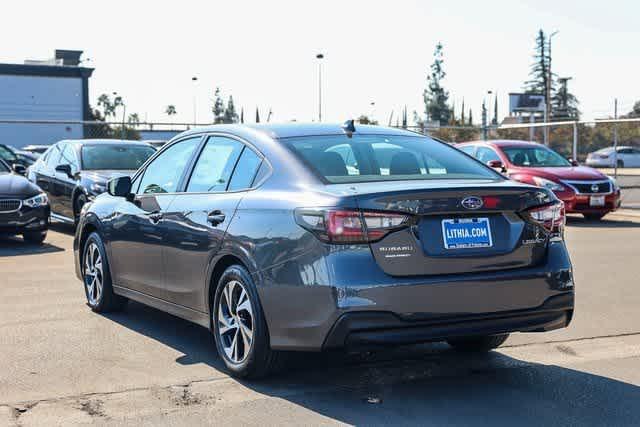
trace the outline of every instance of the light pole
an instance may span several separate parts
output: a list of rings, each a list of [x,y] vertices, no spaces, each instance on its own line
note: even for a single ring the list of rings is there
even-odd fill
[[[315,56],[318,60],[318,100],[319,104],[318,115],[318,121],[322,123],[322,60],[325,56],[321,53],[319,53]]]
[[[192,83],[192,88],[193,114],[193,125],[196,126],[196,84],[198,80],[199,79],[195,76],[194,75],[191,79]]]
[[[552,58],[551,54],[552,52],[552,38],[560,31],[555,31],[549,36],[548,47],[548,72],[545,91],[545,117],[544,119],[546,123],[550,120],[551,110],[551,92],[552,84],[551,86],[552,76],[551,66]],[[549,127],[545,125],[544,130],[544,144],[549,146]]]

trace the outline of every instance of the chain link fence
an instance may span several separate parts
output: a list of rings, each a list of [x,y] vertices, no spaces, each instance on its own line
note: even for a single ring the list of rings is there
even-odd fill
[[[529,140],[539,142],[543,141],[544,128],[549,127],[549,146],[564,156],[583,162],[588,154],[601,148],[614,145],[617,139],[617,146],[631,146],[640,148],[640,118],[628,118],[587,121],[577,121],[524,124],[491,125],[486,127],[476,126],[407,126],[406,129],[436,137],[451,143],[485,139],[508,139]],[[158,140],[168,140],[179,133],[194,127],[211,125],[208,123],[197,124],[189,123],[131,123],[92,121],[0,120],[0,142],[18,148],[30,145],[49,145],[63,139],[81,139],[85,138],[110,139]]]

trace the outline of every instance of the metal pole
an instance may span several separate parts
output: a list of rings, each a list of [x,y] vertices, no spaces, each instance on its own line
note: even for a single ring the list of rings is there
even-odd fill
[[[549,58],[548,63],[548,72],[545,99],[545,117],[544,119],[546,123],[550,120],[551,110],[551,89],[552,73],[551,69],[552,55],[552,39],[559,31],[555,31],[549,36],[548,53]],[[543,130],[544,140],[544,144],[548,146],[549,144],[549,127],[545,126]]]
[[[192,83],[192,88],[193,94],[192,92],[193,100],[193,125],[195,126],[197,121],[196,118],[196,83],[198,79],[198,78],[194,76],[191,80],[192,80],[193,84]]]
[[[319,104],[318,111],[318,121],[322,123],[322,60],[325,56],[321,53],[320,53],[315,56],[318,60],[318,90],[319,96],[318,100]]]
[[[618,171],[618,163],[617,148],[618,142],[617,123],[614,123],[614,178],[617,179]],[[618,119],[618,104],[617,97],[614,101],[614,119]]]
[[[126,135],[125,132],[125,120],[126,110],[126,106],[123,102],[123,111],[122,122],[122,126],[121,139],[123,139],[124,140]]]
[[[577,121],[573,123],[573,149],[572,147],[573,154],[572,156],[573,160],[577,162],[578,141],[578,123]]]
[[[531,142],[534,142],[535,138],[535,128],[534,126],[530,126],[529,131],[529,138]],[[535,124],[535,116],[532,111],[529,117],[530,117],[530,123],[531,125]]]
[[[487,112],[485,102],[483,99],[482,110],[482,132],[483,140],[486,141],[487,139]]]

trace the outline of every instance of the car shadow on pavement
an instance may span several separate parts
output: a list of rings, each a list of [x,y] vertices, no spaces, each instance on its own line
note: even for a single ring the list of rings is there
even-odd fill
[[[61,233],[72,236],[75,234],[75,228],[73,225],[61,222],[56,221],[52,221],[49,226],[50,230],[52,230]]]
[[[9,256],[13,256],[32,255],[41,254],[64,251],[64,249],[58,246],[45,242],[39,245],[25,242],[21,237],[10,237],[0,236],[0,257]]]
[[[517,425],[640,425],[640,387],[610,378],[553,365],[545,365],[516,359],[496,351],[485,354],[473,354],[456,352],[442,342],[380,350],[376,352],[347,354],[341,351],[317,353],[290,353],[284,369],[269,378],[257,381],[238,381],[244,386],[256,392],[290,404],[338,422],[359,425],[367,424],[472,425],[508,426]],[[126,312],[105,315],[111,320],[173,348],[184,355],[175,360],[181,364],[203,363],[220,372],[225,372],[224,365],[217,355],[210,333],[205,328],[137,303],[131,303]],[[273,411],[274,400],[251,400],[255,411]],[[293,424],[305,424],[304,419],[289,421]]]
[[[567,216],[567,225],[571,227],[584,228],[640,228],[640,221],[635,221],[620,219],[610,219],[606,217],[599,221],[587,220],[580,216]]]

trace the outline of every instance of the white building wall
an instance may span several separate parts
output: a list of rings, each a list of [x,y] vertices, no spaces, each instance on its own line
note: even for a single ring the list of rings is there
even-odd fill
[[[0,75],[0,142],[18,147],[30,144],[51,144],[63,139],[83,138],[82,125],[66,124],[14,124],[2,123],[3,120],[57,120],[82,121],[83,115],[82,78],[70,77],[54,77],[32,76]]]

